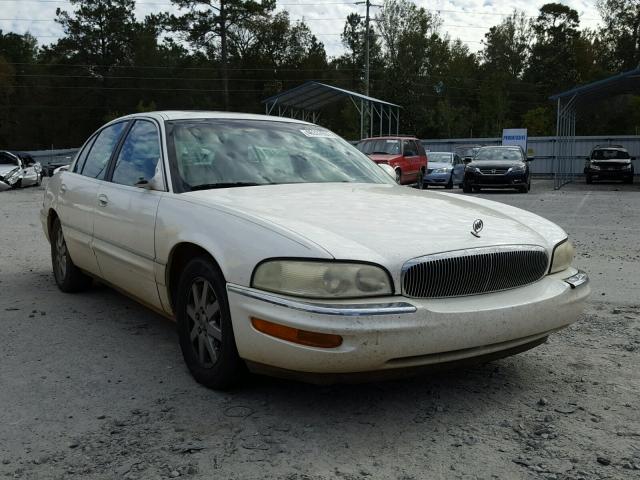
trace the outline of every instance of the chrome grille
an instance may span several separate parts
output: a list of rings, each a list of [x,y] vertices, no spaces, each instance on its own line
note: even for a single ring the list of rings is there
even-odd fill
[[[492,175],[490,174],[498,175],[502,175],[506,173],[507,173],[508,169],[506,168],[480,168],[480,172],[483,174],[487,174]]]
[[[548,268],[548,256],[546,250],[540,246],[520,245],[512,245],[461,250],[430,255],[410,260],[402,268],[402,286],[404,295],[416,298],[435,298],[471,295],[493,292],[514,288],[535,282],[544,276]]]

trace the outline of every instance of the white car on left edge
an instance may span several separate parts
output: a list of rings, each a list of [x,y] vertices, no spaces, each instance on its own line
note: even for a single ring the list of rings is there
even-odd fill
[[[59,288],[67,293],[88,287],[94,276],[177,322],[180,343],[186,364],[197,381],[214,388],[225,388],[237,381],[247,366],[253,371],[300,376],[321,381],[341,380],[352,375],[387,376],[441,364],[485,360],[513,354],[543,343],[548,335],[576,321],[589,294],[588,276],[572,266],[573,248],[562,228],[534,214],[499,203],[458,195],[422,191],[400,186],[365,155],[328,130],[309,123],[279,117],[211,112],[152,112],[124,117],[106,124],[88,139],[67,171],[57,172],[47,186],[40,218],[50,243],[54,275]]]
[[[0,151],[0,188],[6,189],[11,188],[19,188],[34,185],[40,185],[42,178],[42,168],[40,163],[35,161],[29,154],[20,152]]]

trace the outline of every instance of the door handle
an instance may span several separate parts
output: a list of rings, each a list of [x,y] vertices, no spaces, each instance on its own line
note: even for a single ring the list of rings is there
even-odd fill
[[[100,206],[104,207],[108,205],[109,201],[107,196],[103,194],[99,194],[101,195],[98,195],[98,202]]]
[[[66,185],[62,184],[61,183],[60,190],[60,194],[64,194],[67,190],[67,189]]]

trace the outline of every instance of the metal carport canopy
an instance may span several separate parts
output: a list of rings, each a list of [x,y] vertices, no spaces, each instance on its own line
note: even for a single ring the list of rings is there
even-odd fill
[[[388,126],[388,133],[391,134],[392,119],[397,133],[399,129],[399,111],[402,107],[396,104],[330,85],[315,81],[309,81],[303,84],[272,96],[262,101],[265,105],[266,114],[271,115],[298,117],[304,120],[310,120],[315,123],[319,116],[319,111],[324,107],[343,98],[349,98],[360,114],[360,122],[361,138],[364,133],[366,116],[369,120],[371,136],[373,136],[374,128],[374,114],[378,122],[380,135],[384,134],[384,126]]]
[[[575,151],[576,121],[578,106],[608,97],[640,92],[640,67],[634,69],[551,96],[549,99],[556,102],[557,108],[556,140],[554,158],[554,188],[559,189],[562,185],[574,181],[573,162],[578,158]]]

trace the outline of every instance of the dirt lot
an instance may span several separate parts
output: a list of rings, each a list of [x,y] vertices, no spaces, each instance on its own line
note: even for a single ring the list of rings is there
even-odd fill
[[[52,278],[48,248],[37,217],[43,191],[35,188],[0,193],[0,478],[119,478],[286,479],[291,480],[384,478],[405,479],[555,479],[640,478],[640,186],[572,185],[554,193],[548,181],[537,181],[530,194],[481,193],[485,197],[526,208],[559,223],[570,233],[578,249],[577,265],[591,273],[593,294],[585,314],[578,323],[551,338],[548,343],[524,354],[474,368],[409,380],[363,385],[321,387],[258,377],[239,391],[219,394],[193,382],[182,361],[173,324],[106,287],[97,287],[86,293],[68,296],[58,291]]]

